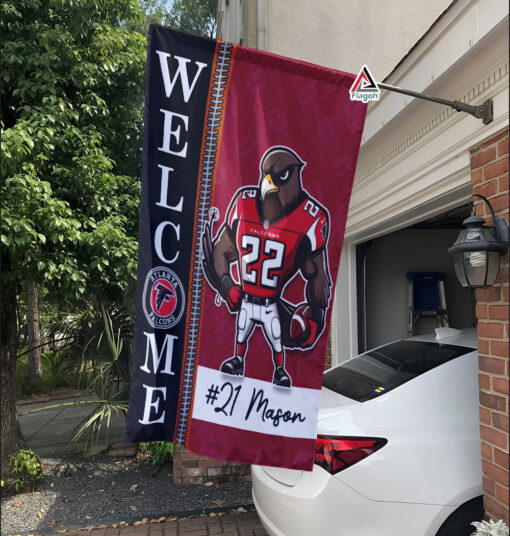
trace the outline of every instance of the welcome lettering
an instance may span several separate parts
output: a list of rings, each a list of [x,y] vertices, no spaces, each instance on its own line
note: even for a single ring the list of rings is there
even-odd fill
[[[184,197],[171,198],[171,182],[174,168],[159,162],[159,195],[155,205],[168,211],[168,218],[162,221],[156,226],[153,237],[153,244],[155,252],[160,261],[168,266],[174,264],[180,256],[179,245],[181,238],[181,221],[179,217],[183,210]],[[159,59],[161,80],[166,98],[179,107],[182,102],[188,103],[207,64],[184,57],[171,54],[157,49],[155,53]],[[157,151],[173,157],[185,159],[188,155],[188,128],[191,117],[165,108],[160,109],[163,118]],[[144,331],[146,341],[145,362],[139,369],[154,380],[157,373],[173,375],[172,362],[174,348],[179,339],[174,335],[166,334],[159,350],[155,333]],[[165,411],[161,409],[166,399],[166,388],[147,385],[144,381],[145,398],[142,417],[137,420],[144,425],[164,423]],[[172,255],[168,254],[168,244],[172,245]]]

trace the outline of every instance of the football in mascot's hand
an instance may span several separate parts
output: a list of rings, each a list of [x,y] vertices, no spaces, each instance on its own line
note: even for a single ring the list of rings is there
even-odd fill
[[[290,328],[290,334],[292,339],[296,341],[300,341],[309,336],[310,331],[310,327],[309,322],[312,316],[312,308],[305,303],[298,305],[291,319]]]

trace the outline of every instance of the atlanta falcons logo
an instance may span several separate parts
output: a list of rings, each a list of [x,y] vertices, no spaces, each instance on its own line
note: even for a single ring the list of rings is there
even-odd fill
[[[152,326],[157,328],[166,329],[176,324],[181,318],[184,308],[184,294],[182,285],[180,281],[173,271],[165,267],[159,267],[151,270],[147,276],[145,284],[143,297],[144,309],[147,319]]]
[[[156,294],[155,298],[156,304],[156,309],[158,313],[162,314],[161,310],[164,303],[167,302],[171,304],[173,303],[175,304],[176,295],[175,291],[172,287],[168,287],[160,281],[154,286],[153,293],[155,290]]]

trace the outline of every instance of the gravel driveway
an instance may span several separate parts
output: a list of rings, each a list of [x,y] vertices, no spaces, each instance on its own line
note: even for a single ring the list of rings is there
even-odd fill
[[[2,499],[1,534],[13,534],[90,525],[109,524],[121,521],[133,521],[146,517],[175,516],[180,517],[212,509],[233,509],[252,504],[251,484],[193,485],[173,485],[171,475],[171,465],[163,466],[158,472],[150,458],[118,458],[101,455],[86,459],[75,454],[57,458],[42,458],[46,478],[35,493],[25,493]]]

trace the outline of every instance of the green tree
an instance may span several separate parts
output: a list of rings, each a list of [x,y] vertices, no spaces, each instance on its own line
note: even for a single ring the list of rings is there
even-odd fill
[[[141,140],[145,38],[127,27],[140,22],[142,14],[136,0],[8,0],[1,7],[2,174],[3,223],[2,228],[1,338],[0,361],[3,392],[1,397],[2,473],[8,468],[10,456],[23,445],[15,406],[14,383],[18,338],[17,299],[33,286],[43,290],[46,300],[71,308],[94,295],[104,300],[117,301],[135,275]]]
[[[170,10],[164,22],[167,25],[185,31],[208,37],[214,37],[216,32],[216,18],[217,0],[174,0]]]
[[[150,24],[155,23],[175,28],[176,29],[208,37],[214,37],[216,32],[216,18],[217,0],[174,0],[172,3],[167,0],[140,0],[143,14],[138,21],[130,21],[127,27],[146,35]]]

